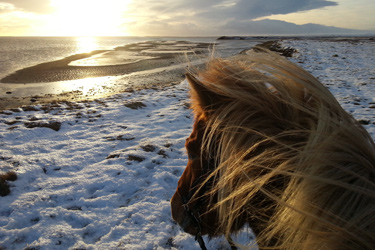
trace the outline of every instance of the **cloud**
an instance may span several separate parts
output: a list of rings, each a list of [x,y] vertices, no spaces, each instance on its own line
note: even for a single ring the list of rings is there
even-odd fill
[[[53,9],[50,5],[50,0],[38,0],[34,1],[28,0],[2,0],[3,3],[8,3],[12,5],[16,8],[27,12],[32,12],[42,14],[50,13]]]
[[[201,30],[197,24],[190,22],[177,22],[155,21],[150,21],[152,20],[144,22],[132,22],[124,23],[122,27],[126,27],[126,30],[132,34],[135,34],[141,36],[191,36],[200,35],[204,34],[207,35],[207,30]]]
[[[245,18],[247,17],[253,19],[266,16],[277,14],[285,14],[292,13],[300,11],[305,11],[309,10],[322,8],[324,7],[337,5],[338,4],[332,1],[322,0],[285,0],[281,1],[277,0],[251,0],[249,1],[245,0],[241,0],[235,5],[232,14],[241,13],[241,17]]]
[[[205,36],[228,34],[257,34],[267,30],[273,33],[290,33],[294,31],[302,32],[303,28],[297,25],[285,22],[266,20],[256,22],[255,19],[277,14],[285,14],[337,5],[337,2],[326,0],[203,0],[149,0],[147,1],[134,1],[130,6],[131,14],[128,13],[136,22],[124,24],[131,33],[139,35],[171,35],[176,34],[184,36],[196,35]]]
[[[41,26],[41,22],[38,18],[38,15],[31,13],[19,11],[12,6],[11,9],[7,8],[7,11],[0,12],[0,34],[10,36],[33,35],[32,31],[35,30]],[[5,5],[0,2],[0,8]]]
[[[171,14],[183,11],[189,13],[195,13],[195,16],[200,18],[217,19],[224,18],[247,19],[253,19],[267,16],[275,14],[286,14],[300,11],[304,11],[337,5],[337,2],[326,0],[203,0],[175,0],[173,1],[169,0],[162,0],[158,1],[137,1],[136,5],[140,3],[139,7],[147,5],[152,6],[148,10]]]
[[[15,9],[14,5],[10,4],[11,3],[6,3],[0,2],[0,14],[7,13],[14,11]]]
[[[309,24],[299,25],[283,21],[265,19],[258,21],[240,21],[232,19],[221,23],[220,24],[208,23],[203,24],[198,22],[185,22],[149,21],[144,23],[140,22],[134,22],[125,24],[131,33],[143,36],[151,35],[160,36],[173,36],[177,34],[180,36],[219,36],[226,35],[230,36],[235,35],[243,36],[260,35],[341,35],[350,34],[355,35],[367,33],[371,31],[365,31],[339,28],[315,24]]]
[[[211,35],[222,34],[225,29],[232,27],[233,31],[241,33],[246,31],[250,32],[249,27],[261,25],[260,23],[250,22],[258,18],[276,14],[285,14],[337,5],[337,2],[326,0],[203,0],[150,0],[146,1],[133,1],[129,8],[132,12],[126,16],[132,16],[136,22],[126,24],[130,33],[143,35],[152,34],[156,34],[157,30],[161,36],[169,34],[173,31],[180,35]],[[270,30],[272,25],[268,22],[267,26]]]

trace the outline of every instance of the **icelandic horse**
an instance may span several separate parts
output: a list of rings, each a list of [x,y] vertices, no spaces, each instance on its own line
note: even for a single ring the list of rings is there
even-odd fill
[[[311,250],[344,250],[375,249],[375,145],[367,131],[348,113],[341,106],[328,89],[309,73],[277,54],[260,48],[256,48],[227,59],[211,59],[204,70],[195,70],[186,75],[190,87],[191,105],[195,118],[192,132],[185,144],[188,156],[188,163],[178,183],[177,189],[171,200],[172,217],[186,232],[196,236],[200,244],[205,233],[211,237],[222,235],[229,236],[249,224],[255,234],[259,249]],[[241,246],[233,241],[231,245]]]

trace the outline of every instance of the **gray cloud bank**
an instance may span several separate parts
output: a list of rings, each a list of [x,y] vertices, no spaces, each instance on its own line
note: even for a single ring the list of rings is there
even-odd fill
[[[336,2],[324,0],[204,0],[192,0],[188,1],[176,1],[176,5],[169,10],[172,11],[184,10],[197,12],[196,17],[213,19],[224,18],[234,18],[238,20],[245,20],[258,18],[276,14],[287,14],[296,12],[322,8],[324,7],[337,5]]]
[[[334,34],[349,34],[367,33],[367,31],[361,31],[331,27],[314,24],[298,25],[282,21],[264,19],[266,20],[257,21],[253,19],[279,14],[286,14],[339,5],[335,2],[326,0],[192,0],[188,1],[182,0],[160,0],[158,1],[134,1],[132,5],[132,10],[142,10],[142,13],[149,13],[146,17],[143,22],[135,22],[123,24],[133,33],[140,33],[143,35],[159,35],[163,36],[176,34],[188,36],[215,36],[223,34],[234,35],[264,35],[268,34],[283,35],[303,35]]]

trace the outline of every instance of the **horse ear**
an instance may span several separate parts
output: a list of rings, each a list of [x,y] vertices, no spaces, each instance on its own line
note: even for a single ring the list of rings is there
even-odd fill
[[[187,72],[186,77],[186,78],[191,88],[190,89],[190,96],[192,103],[192,108],[196,114],[203,114],[207,115],[207,113],[213,109],[214,105],[214,100],[216,100],[216,98],[214,98],[216,94],[211,91],[204,86],[201,82],[192,75],[188,73]]]

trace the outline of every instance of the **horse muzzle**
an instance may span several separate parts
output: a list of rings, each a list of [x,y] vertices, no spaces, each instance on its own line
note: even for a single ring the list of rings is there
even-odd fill
[[[172,217],[179,225],[185,232],[195,236],[198,234],[199,230],[199,226],[197,221],[186,211],[185,206],[186,206],[183,202],[182,198],[178,192],[176,192],[173,196],[171,200],[171,207]]]

